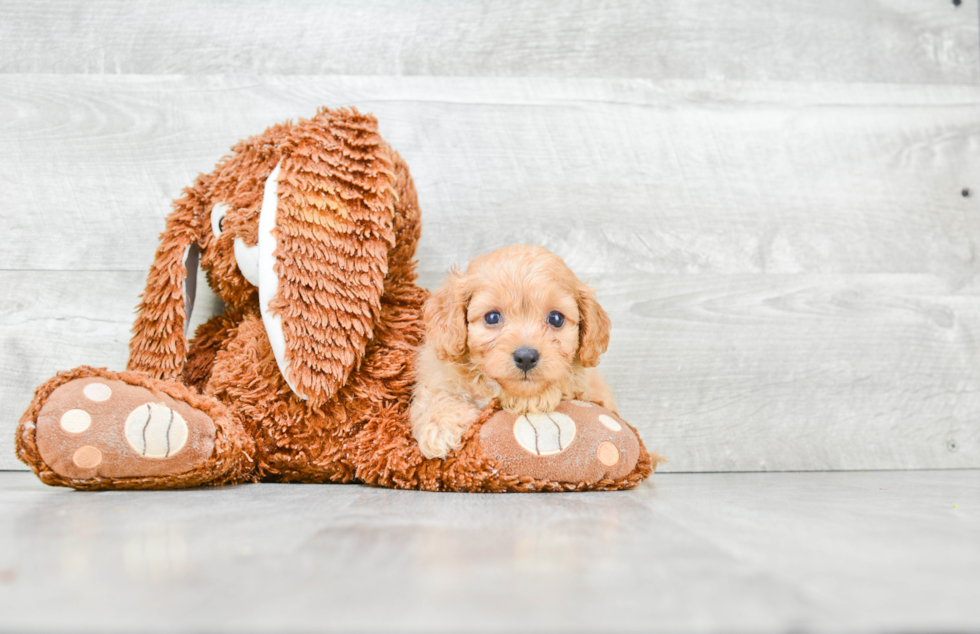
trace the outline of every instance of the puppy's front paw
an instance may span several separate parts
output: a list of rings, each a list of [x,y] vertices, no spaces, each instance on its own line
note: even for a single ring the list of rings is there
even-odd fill
[[[418,443],[422,454],[427,458],[445,458],[449,452],[460,448],[462,436],[474,421],[479,418],[481,412],[467,403],[462,402],[447,393],[438,393],[416,401],[412,408],[413,428],[413,435]]]
[[[461,431],[453,427],[433,424],[417,431],[416,436],[421,451],[424,457],[444,459],[450,451],[458,449],[461,445]]]

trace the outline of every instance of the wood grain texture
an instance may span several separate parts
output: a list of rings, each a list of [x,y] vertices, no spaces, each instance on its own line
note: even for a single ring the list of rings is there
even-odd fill
[[[267,484],[184,491],[84,493],[44,486],[29,473],[0,473],[0,627],[5,631],[84,632],[138,632],[152,619],[154,630],[173,632],[498,632],[590,634],[596,632],[699,634],[818,632],[976,632],[980,627],[976,589],[980,584],[980,470],[912,472],[659,474],[631,492],[533,495],[431,495],[358,486]]]
[[[383,133],[411,164],[427,219],[419,259],[430,277],[486,249],[522,241],[538,241],[562,253],[584,275],[612,272],[886,272],[933,273],[958,279],[972,276],[978,198],[961,196],[964,186],[978,192],[980,87],[813,84],[749,84],[607,80],[292,77],[194,78],[0,76],[0,144],[10,149],[0,157],[0,171],[12,185],[2,192],[4,208],[24,211],[2,216],[9,247],[0,254],[0,269],[146,270],[171,199],[201,171],[209,170],[237,139],[261,131],[272,122],[313,113],[318,105],[354,105],[379,116]]]
[[[435,285],[448,265],[510,242],[541,243],[563,256],[581,276],[591,278],[614,321],[613,343],[602,365],[617,392],[624,416],[638,426],[649,443],[672,458],[668,471],[980,467],[979,262],[980,88],[968,86],[491,78],[0,76],[0,168],[4,245],[0,260],[13,302],[0,323],[4,344],[0,433],[7,437],[34,387],[56,370],[84,363],[122,367],[134,305],[172,198],[201,170],[208,170],[235,140],[285,118],[310,115],[318,105],[352,105],[379,115],[383,133],[412,166],[426,223],[419,252],[423,284]]]
[[[220,74],[233,73],[296,74],[601,77],[639,77],[655,79],[839,81],[913,83],[977,83],[980,79],[977,0],[964,0],[958,7],[948,0],[737,0],[733,1],[683,0],[648,2],[641,0],[488,0],[280,2],[235,2],[186,0],[61,2],[7,0],[0,5],[0,73]]]
[[[876,274],[701,275],[604,276],[593,281],[614,321],[610,350],[600,366],[616,393],[622,415],[639,424],[646,442],[671,459],[664,470],[766,471],[980,467],[980,285],[956,288],[934,275]]]

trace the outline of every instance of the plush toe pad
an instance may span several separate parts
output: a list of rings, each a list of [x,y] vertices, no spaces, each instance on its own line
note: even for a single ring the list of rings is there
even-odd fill
[[[214,450],[215,424],[207,415],[165,394],[115,380],[91,377],[68,382],[55,390],[41,408],[36,425],[36,442],[41,457],[52,470],[62,476],[75,479],[165,476],[187,472],[204,463]]]
[[[484,454],[496,460],[508,474],[572,484],[597,482],[602,479],[619,479],[628,475],[636,465],[639,457],[639,441],[631,429],[614,413],[597,405],[580,401],[565,401],[553,412],[546,414],[531,414],[518,417],[503,411],[498,412],[487,421],[480,430],[480,444]]]

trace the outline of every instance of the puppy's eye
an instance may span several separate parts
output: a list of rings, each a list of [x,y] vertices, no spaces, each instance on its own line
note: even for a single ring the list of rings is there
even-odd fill
[[[565,322],[565,318],[563,314],[557,311],[552,311],[548,317],[548,322],[552,327],[557,328],[561,328]]]
[[[487,325],[491,326],[496,325],[500,323],[501,316],[498,311],[491,311],[484,316],[484,320]]]

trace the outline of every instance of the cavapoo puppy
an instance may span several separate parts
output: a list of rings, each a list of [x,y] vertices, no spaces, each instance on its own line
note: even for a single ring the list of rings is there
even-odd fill
[[[610,390],[594,367],[608,346],[610,319],[596,300],[592,289],[579,280],[560,257],[539,246],[514,245],[474,258],[463,273],[454,267],[442,285],[431,295],[424,307],[426,341],[419,353],[417,385],[411,409],[412,430],[424,456],[444,458],[450,450],[459,448],[461,436],[495,398],[504,410],[515,414],[551,412],[565,398],[593,401],[612,411],[617,410]]]

